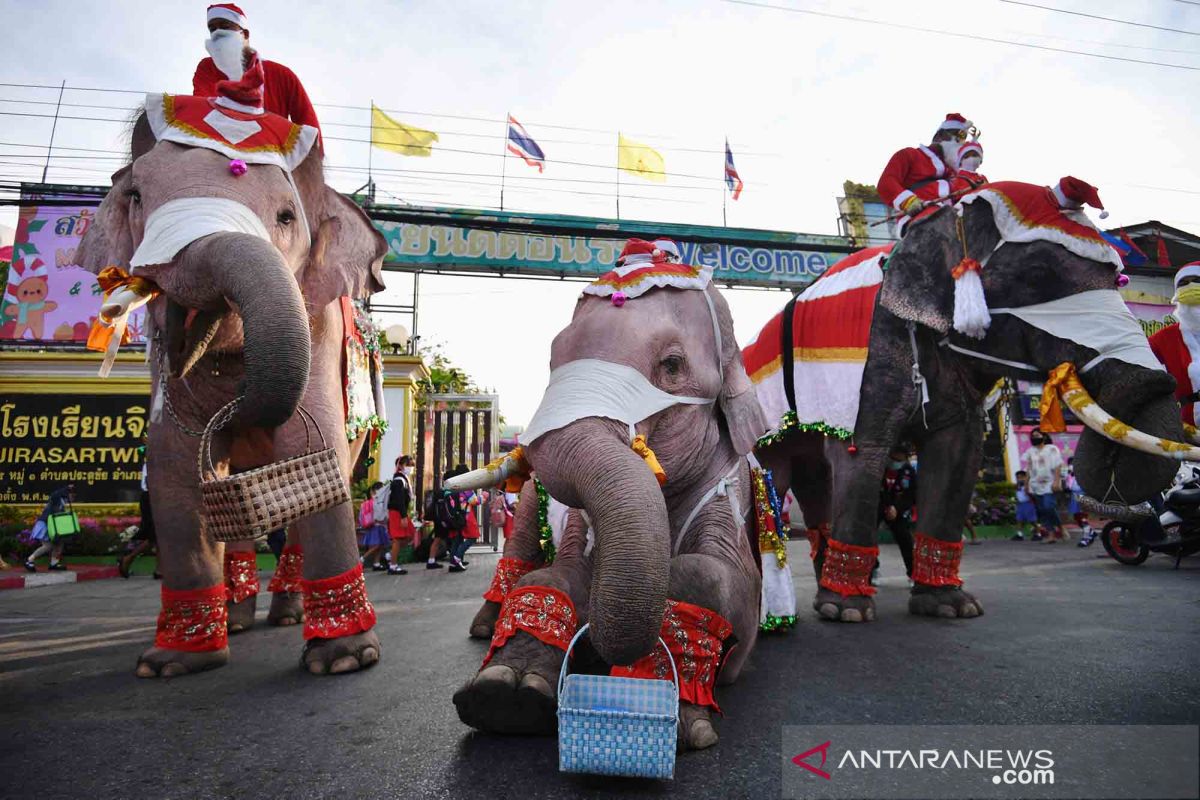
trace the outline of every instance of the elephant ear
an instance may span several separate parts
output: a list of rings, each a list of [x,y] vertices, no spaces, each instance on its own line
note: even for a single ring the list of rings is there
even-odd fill
[[[321,209],[313,226],[313,242],[301,281],[303,293],[310,307],[321,308],[341,297],[363,298],[384,289],[381,271],[383,258],[387,251],[386,242],[363,211],[349,199],[324,185],[321,190]]]
[[[132,179],[132,165],[119,169],[112,177],[112,186],[97,210],[95,220],[85,233],[76,252],[76,264],[96,274],[107,266],[117,266],[127,270],[134,250],[132,235],[129,224],[128,192]]]
[[[918,323],[945,335],[951,330],[954,306],[954,283],[950,271],[963,255],[955,231],[955,213],[948,209],[912,227],[888,257],[879,300],[880,305],[901,319]]]
[[[741,456],[752,451],[757,441],[769,428],[754,387],[747,374],[742,360],[741,351],[734,334],[732,318],[726,302],[718,290],[710,285],[705,289],[716,313],[721,335],[722,351],[721,355],[722,381],[718,402],[735,450]]]

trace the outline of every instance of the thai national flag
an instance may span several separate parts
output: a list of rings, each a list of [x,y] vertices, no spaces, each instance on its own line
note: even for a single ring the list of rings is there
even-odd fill
[[[737,200],[743,188],[743,182],[740,178],[736,169],[730,147],[726,139],[725,148],[725,181],[729,190],[732,194],[732,199]]]
[[[518,121],[509,114],[508,118],[508,130],[507,134],[508,150],[523,159],[529,165],[537,168],[541,173],[544,169],[545,157],[543,151]]]

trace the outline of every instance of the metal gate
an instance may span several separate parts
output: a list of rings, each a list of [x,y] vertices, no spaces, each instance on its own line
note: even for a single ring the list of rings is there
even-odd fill
[[[430,493],[440,488],[443,475],[461,463],[473,470],[482,467],[498,455],[499,439],[498,422],[498,395],[431,394],[427,395],[424,407],[417,410],[416,479],[418,509],[422,509],[423,516]],[[480,544],[491,545],[494,551],[499,548],[501,529],[491,526],[486,506],[481,504],[474,509],[481,533]]]

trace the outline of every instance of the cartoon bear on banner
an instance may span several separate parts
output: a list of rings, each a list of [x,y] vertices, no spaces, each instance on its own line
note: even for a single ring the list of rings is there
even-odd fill
[[[43,338],[45,315],[57,308],[57,303],[46,299],[49,294],[48,271],[44,263],[35,257],[30,264],[22,258],[12,261],[8,282],[6,287],[4,316],[12,318],[15,324],[12,331],[6,338],[23,339],[27,330],[32,333],[32,339],[39,340]]]

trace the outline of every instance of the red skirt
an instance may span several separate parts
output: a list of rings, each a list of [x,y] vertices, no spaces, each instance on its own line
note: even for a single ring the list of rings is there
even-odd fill
[[[401,540],[405,539],[414,540],[416,535],[414,523],[407,517],[401,516],[400,512],[393,509],[389,509],[389,535],[392,540]]]
[[[466,517],[466,523],[461,535],[466,539],[480,539],[480,531],[475,512],[473,508],[468,510]]]

